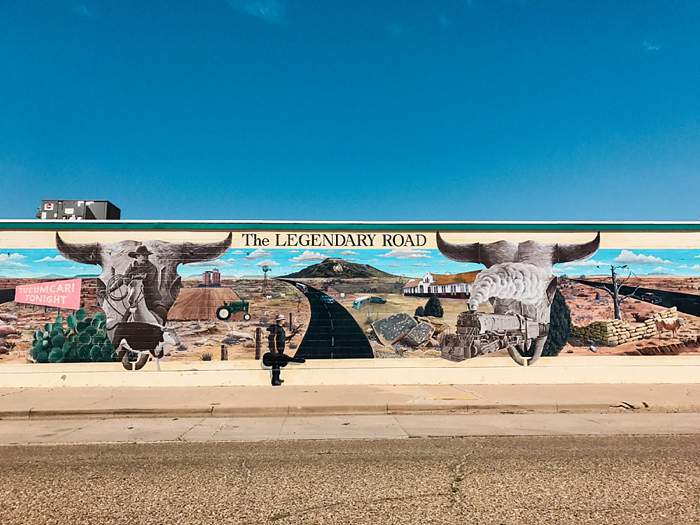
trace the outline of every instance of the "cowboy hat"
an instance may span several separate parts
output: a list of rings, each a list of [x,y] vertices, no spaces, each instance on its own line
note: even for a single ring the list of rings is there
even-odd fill
[[[140,255],[148,256],[153,254],[151,253],[145,245],[139,245],[136,249],[136,250],[128,253],[128,257],[135,258]]]
[[[275,320],[278,321],[282,321],[286,320],[286,317],[282,314],[280,314],[276,316]]]

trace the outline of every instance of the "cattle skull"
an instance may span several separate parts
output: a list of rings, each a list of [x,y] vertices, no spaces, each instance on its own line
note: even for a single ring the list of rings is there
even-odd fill
[[[134,259],[128,255],[140,245],[146,246],[151,253],[149,259],[158,269],[158,287],[163,305],[167,311],[174,303],[182,286],[181,279],[177,271],[178,265],[206,261],[218,258],[230,247],[232,238],[231,232],[222,241],[201,244],[191,243],[171,243],[157,240],[140,242],[129,240],[109,244],[95,243],[81,244],[65,242],[56,232],[56,246],[60,253],[68,259],[81,263],[101,266],[102,270],[98,280],[98,303],[104,310],[108,320],[108,327],[113,327],[114,322],[122,315],[110,301],[104,300],[107,285],[114,276],[124,274]]]
[[[600,242],[600,233],[590,242],[579,244],[541,244],[534,241],[528,241],[517,243],[502,241],[486,244],[481,243],[453,244],[445,241],[438,231],[437,236],[437,245],[440,252],[451,259],[462,262],[481,263],[488,269],[480,273],[472,287],[471,309],[475,309],[481,299],[490,301],[496,314],[521,315],[548,327],[550,322],[550,313],[557,282],[553,272],[553,264],[565,263],[587,258],[598,250]],[[523,355],[525,348],[509,348],[509,353],[518,364],[525,365],[531,364],[541,356],[547,338],[546,334],[535,339],[532,357],[528,358]]]

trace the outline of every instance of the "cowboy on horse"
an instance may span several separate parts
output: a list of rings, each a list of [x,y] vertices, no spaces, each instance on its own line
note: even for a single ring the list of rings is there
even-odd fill
[[[108,291],[108,293],[118,288],[124,284],[130,284],[132,280],[141,280],[143,284],[143,296],[148,310],[160,317],[164,324],[167,314],[167,309],[164,304],[159,288],[159,272],[157,267],[147,259],[153,253],[144,245],[140,245],[133,251],[128,253],[129,257],[136,259],[130,265],[125,273],[114,280]]]

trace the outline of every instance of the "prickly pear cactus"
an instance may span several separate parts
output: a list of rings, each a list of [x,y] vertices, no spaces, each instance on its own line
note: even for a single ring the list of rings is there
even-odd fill
[[[34,332],[31,356],[36,363],[92,362],[103,362],[116,360],[116,355],[106,332],[106,318],[103,312],[98,313],[93,317],[88,317],[83,309],[79,309],[75,313],[64,318],[59,314],[53,323],[44,324],[43,330],[39,329]]]

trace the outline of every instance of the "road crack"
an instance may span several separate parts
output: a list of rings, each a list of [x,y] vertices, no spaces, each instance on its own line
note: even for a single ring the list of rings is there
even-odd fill
[[[200,421],[195,422],[192,426],[183,431],[182,433],[177,436],[176,441],[184,442],[185,440],[183,439],[185,435],[192,431],[194,428],[201,424],[202,424],[203,420],[198,420]]]

